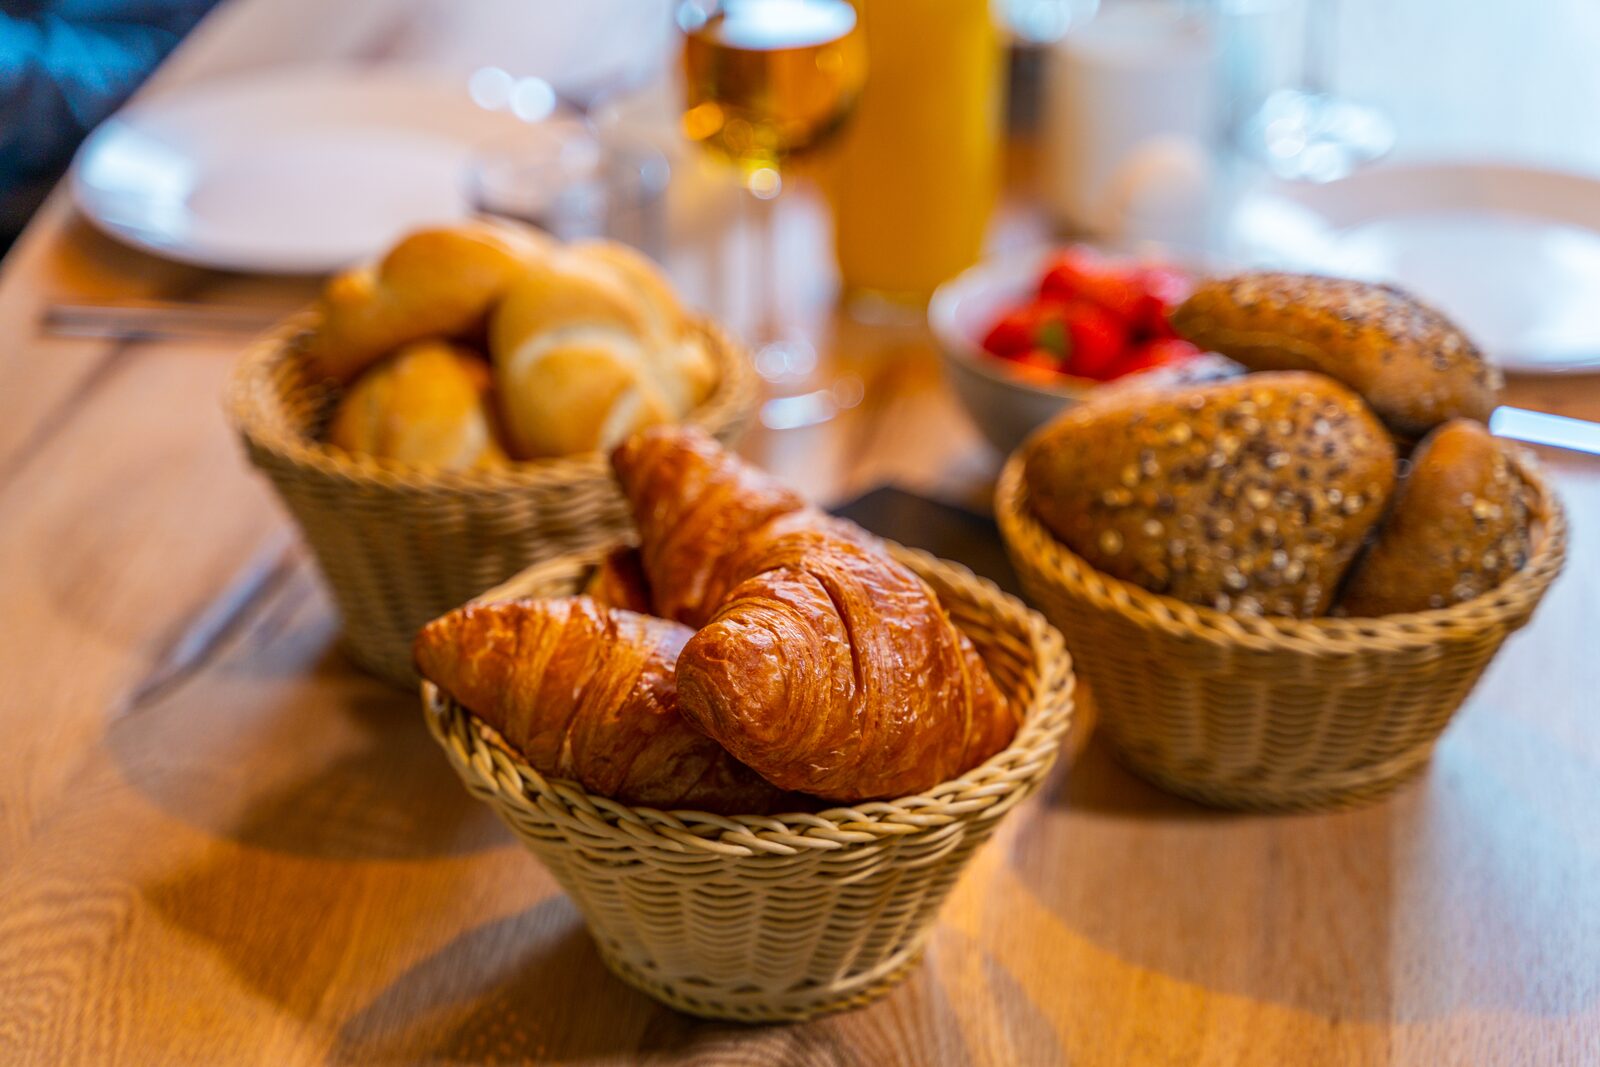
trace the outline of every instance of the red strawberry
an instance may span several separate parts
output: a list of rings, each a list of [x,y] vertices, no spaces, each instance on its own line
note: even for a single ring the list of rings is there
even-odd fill
[[[1104,265],[1098,254],[1084,246],[1074,246],[1058,253],[1050,259],[1040,285],[1039,298],[1060,303],[1065,303],[1081,295],[1081,290],[1086,281],[1104,271]]]
[[[1172,309],[1186,299],[1193,287],[1190,277],[1173,268],[1157,265],[1148,265],[1137,268],[1136,275],[1142,294],[1131,320],[1138,335],[1150,339],[1177,338],[1177,334],[1171,326],[1167,316]]]
[[[1187,359],[1199,354],[1201,349],[1191,343],[1181,339],[1157,339],[1134,347],[1115,367],[1115,376],[1119,377]]]
[[[1035,337],[1048,309],[1036,303],[1032,303],[1009,310],[992,326],[982,342],[984,350],[996,355],[1009,356],[1025,352],[1035,347]]]
[[[1121,356],[1127,342],[1127,332],[1123,323],[1104,309],[1085,301],[1075,301],[1064,309],[1067,333],[1071,346],[1067,361],[1068,372],[1078,376],[1103,380],[1111,372]]]
[[[1008,357],[1010,361],[1031,372],[1038,371],[1052,377],[1062,373],[1062,363],[1060,357],[1053,352],[1043,349],[1032,349],[1025,352]],[[1030,373],[1028,377],[1037,377],[1041,376]]]
[[[1106,271],[1088,280],[1081,290],[1084,297],[1127,324],[1132,325],[1137,323],[1148,298],[1136,276],[1119,269]]]

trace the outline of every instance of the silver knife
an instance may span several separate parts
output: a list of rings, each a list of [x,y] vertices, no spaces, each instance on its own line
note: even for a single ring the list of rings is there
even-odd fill
[[[1529,443],[1600,455],[1600,423],[1508,406],[1500,406],[1491,413],[1489,429],[1495,435]]]
[[[247,336],[263,332],[284,318],[285,311],[268,308],[211,305],[165,301],[124,301],[104,304],[51,304],[43,310],[41,322],[45,332],[63,336],[96,337],[131,340],[158,340],[170,338]]]

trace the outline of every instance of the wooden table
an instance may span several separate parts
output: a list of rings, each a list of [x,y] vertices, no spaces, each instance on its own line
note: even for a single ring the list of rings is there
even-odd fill
[[[703,1023],[667,1011],[610,976],[556,884],[459,785],[422,726],[415,699],[359,675],[339,654],[331,609],[287,521],[226,430],[217,399],[237,343],[115,343],[42,337],[35,320],[46,300],[155,296],[291,308],[309,294],[304,284],[208,274],[142,257],[95,235],[57,197],[36,221],[0,274],[0,788],[0,1064],[236,1064],[564,1062],[887,1064],[1600,1064],[1600,468],[1594,460],[1547,456],[1574,519],[1569,568],[1528,630],[1513,640],[1442,741],[1430,773],[1387,803],[1340,815],[1263,817],[1215,813],[1163,795],[1122,772],[1092,741],[1004,826],[948,901],[924,963],[900,989],[870,1008],[802,1026],[751,1028]],[[956,500],[983,501],[1000,459],[977,439],[939,377],[927,336],[823,317],[819,330],[835,360],[866,379],[866,404],[827,427],[752,440],[751,453],[828,502],[888,480]],[[174,61],[177,73],[211,70],[261,24],[263,5],[234,5]],[[1600,418],[1600,380],[1513,384],[1511,401]],[[366,30],[316,37],[317,46],[360,56],[395,25],[362,8]]]

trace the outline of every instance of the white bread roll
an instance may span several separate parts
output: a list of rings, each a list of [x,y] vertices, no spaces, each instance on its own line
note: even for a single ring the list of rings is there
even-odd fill
[[[666,281],[649,261],[630,249],[607,242],[593,242],[564,249],[537,262],[512,285],[491,318],[490,339],[507,441],[515,458],[530,459],[608,449],[643,426],[681,420],[711,391],[715,371]]]
[[[308,353],[323,373],[346,384],[379,359],[407,343],[433,337],[459,337],[480,331],[491,306],[528,266],[552,252],[555,243],[538,231],[510,222],[472,220],[455,226],[418,230],[401,239],[378,264],[348,270],[329,281],[318,304],[320,319],[307,343]]]
[[[420,466],[454,470],[503,463],[506,458],[495,437],[486,396],[490,384],[487,364],[473,353],[445,342],[431,340],[412,343],[364,373],[344,395],[329,427],[328,442],[345,450]]]

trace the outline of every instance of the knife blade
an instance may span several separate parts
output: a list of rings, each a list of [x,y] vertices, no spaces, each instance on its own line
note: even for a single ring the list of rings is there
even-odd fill
[[[1500,406],[1491,413],[1489,429],[1495,435],[1529,443],[1600,455],[1600,423],[1509,406]]]

